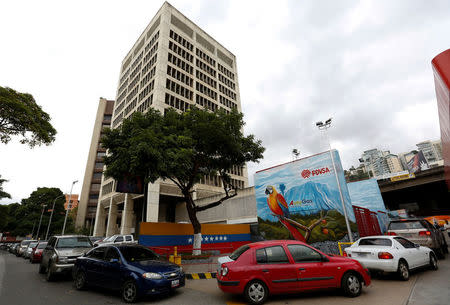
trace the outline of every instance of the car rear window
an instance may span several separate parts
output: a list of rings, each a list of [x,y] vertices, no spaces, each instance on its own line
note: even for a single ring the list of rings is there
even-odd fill
[[[250,248],[248,245],[243,245],[237,249],[229,256],[232,260],[236,260],[245,252]]]
[[[401,221],[397,222],[391,222],[388,230],[398,230],[417,229],[423,229],[424,227],[420,221]]]
[[[28,246],[28,244],[32,241],[22,241],[21,244],[21,246]]]
[[[39,243],[37,248],[40,249],[44,249],[46,247],[47,243],[48,242],[43,242]]]
[[[388,247],[392,246],[392,242],[390,239],[384,238],[364,238],[366,239],[361,239],[359,243],[359,246],[388,246]]]
[[[56,243],[56,248],[88,248],[92,247],[92,245],[90,241],[87,237],[67,237],[62,238],[59,238],[57,244]]]
[[[29,245],[30,249],[31,248],[35,247],[38,243],[39,242],[31,242]]]

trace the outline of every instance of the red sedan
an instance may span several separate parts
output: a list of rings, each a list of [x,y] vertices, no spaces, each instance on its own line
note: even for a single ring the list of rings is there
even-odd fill
[[[30,262],[33,263],[40,263],[42,258],[42,253],[47,244],[47,241],[40,241],[32,251],[30,258]]]
[[[370,285],[371,281],[368,270],[363,268],[360,263],[352,259],[336,256],[327,255],[305,243],[287,240],[267,241],[248,244],[240,247],[229,256],[219,258],[219,269],[217,275],[218,286],[222,291],[230,293],[243,294],[251,304],[260,304],[264,303],[269,294],[290,293],[314,289],[331,288],[342,288],[348,296],[355,297],[361,295],[362,283],[366,286]]]

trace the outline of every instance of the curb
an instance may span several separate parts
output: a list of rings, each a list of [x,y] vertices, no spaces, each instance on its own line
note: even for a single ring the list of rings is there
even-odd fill
[[[185,278],[187,279],[194,280],[205,279],[209,279],[216,278],[216,272],[208,272],[204,273],[195,273],[185,274]]]

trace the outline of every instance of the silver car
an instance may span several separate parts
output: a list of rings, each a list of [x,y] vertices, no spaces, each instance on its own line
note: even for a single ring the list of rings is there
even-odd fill
[[[22,240],[18,248],[17,249],[16,256],[23,256],[24,252],[27,248],[30,243],[37,240]]]
[[[39,269],[39,273],[46,273],[47,282],[53,280],[56,274],[68,274],[72,272],[72,269],[77,258],[92,248],[93,246],[90,240],[87,236],[79,235],[67,235],[63,236],[52,236],[49,240],[42,254],[42,258]]]
[[[23,258],[28,259],[31,255],[33,248],[35,248],[39,242],[37,241],[33,241],[29,243],[27,247],[24,251],[23,254]]]

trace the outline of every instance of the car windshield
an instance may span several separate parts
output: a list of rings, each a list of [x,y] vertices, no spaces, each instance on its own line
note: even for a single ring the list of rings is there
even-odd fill
[[[38,243],[39,242],[31,242],[28,247],[30,248],[34,248]]]
[[[44,249],[46,247],[47,243],[48,242],[42,242],[38,244],[37,249]]]
[[[389,226],[389,230],[399,230],[418,229],[423,229],[424,227],[421,223],[420,221],[401,221],[397,222],[391,222]]]
[[[112,241],[115,236],[115,235],[108,237],[102,240],[102,242],[105,242]]]
[[[366,239],[361,239],[359,243],[359,246],[388,246],[388,247],[392,246],[392,242],[390,239],[384,238],[364,238]]]
[[[122,254],[126,261],[131,262],[139,261],[154,260],[158,260],[159,256],[151,250],[147,248],[143,247],[121,247],[120,250]]]
[[[59,238],[58,242],[57,243],[56,248],[88,248],[92,247],[92,245],[90,241],[87,237],[66,237],[62,238]]]
[[[233,260],[237,260],[243,253],[249,249],[249,246],[245,245],[243,245],[234,251],[229,257]]]

